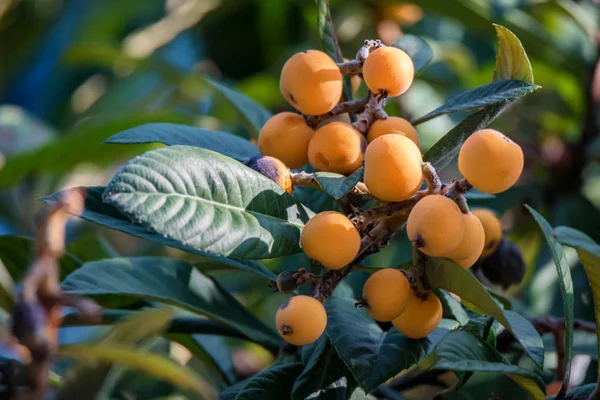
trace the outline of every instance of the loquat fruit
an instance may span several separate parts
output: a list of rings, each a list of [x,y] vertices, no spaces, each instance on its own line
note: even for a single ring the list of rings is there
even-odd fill
[[[463,238],[465,230],[465,223],[462,212],[456,203],[447,197],[435,194],[436,195],[429,195],[418,201],[411,211],[407,221],[407,233],[409,238],[416,246],[423,253],[433,257],[438,257],[445,256],[455,250],[461,242]]]
[[[470,268],[479,258],[484,248],[485,240],[485,234],[484,229],[480,220],[476,215],[471,212],[462,215],[465,222],[465,229],[463,239],[455,250],[445,256],[452,260],[465,269]]]
[[[483,192],[493,194],[505,191],[514,185],[520,176],[524,165],[524,156],[521,147],[503,134],[493,129],[483,129],[472,134],[461,146],[458,159],[458,167],[463,176],[476,188]]]
[[[280,306],[276,313],[276,324],[278,331],[284,340],[294,345],[299,346],[310,344],[319,338],[323,333],[327,324],[327,314],[321,302],[311,297],[302,295],[298,295],[290,298]]]
[[[411,139],[419,148],[419,137],[414,127],[406,119],[392,116],[385,119],[380,119],[374,122],[369,129],[367,136],[367,141],[370,143],[378,137],[388,134],[399,134]]]
[[[301,245],[304,252],[309,258],[318,262],[329,269],[341,269],[353,260],[359,252],[361,239],[360,235],[355,227],[349,219],[344,215],[335,211],[326,211],[313,216],[305,225],[301,234]]]
[[[274,157],[280,160],[290,168],[299,168],[308,163],[308,158],[307,154],[309,142],[314,134],[314,130],[309,127],[301,115],[290,112],[282,112],[271,117],[261,129],[258,140],[258,147],[261,154]]]
[[[363,297],[364,305],[367,311],[373,319],[384,322],[391,321],[403,312],[407,304],[410,287],[408,280],[402,272],[396,269],[386,268],[372,274],[365,283],[363,290]]]
[[[435,330],[438,326],[441,320],[443,311],[441,303],[439,299],[433,292],[429,291],[424,299],[419,298],[413,289],[411,289],[408,299],[407,305],[404,311],[391,322],[395,328],[403,335],[413,339],[420,339],[425,337]]]
[[[380,47],[369,54],[364,63],[363,70],[363,77],[366,84],[370,91],[377,94],[384,93],[390,97],[397,96],[405,92],[411,86],[414,76],[414,66],[411,58],[404,51],[394,47]]]
[[[481,256],[486,257],[494,252],[500,244],[503,235],[503,231],[501,222],[495,214],[491,210],[485,209],[473,209],[471,213],[478,217],[482,225],[485,237],[484,246]]]
[[[353,172],[362,166],[364,157],[364,152],[366,145],[365,138],[356,130],[351,125],[344,122],[336,121],[325,125],[317,129],[310,142],[308,148],[308,157],[311,165],[316,169],[320,171],[332,172],[347,175]]]
[[[423,176],[421,164],[422,158],[419,148],[407,137],[400,135],[383,135],[372,141],[367,147],[365,155],[364,183],[372,194],[379,199],[385,201],[404,201],[416,193],[422,184]]]
[[[308,50],[293,55],[283,66],[280,78],[280,89],[282,94],[292,106],[305,115],[319,115],[329,112],[338,102],[342,93],[343,87],[342,74],[334,60],[322,51]]]
[[[267,156],[256,156],[245,162],[248,167],[260,173],[266,177],[272,180],[288,193],[292,194],[293,188],[291,180],[289,168],[279,160],[273,157]]]

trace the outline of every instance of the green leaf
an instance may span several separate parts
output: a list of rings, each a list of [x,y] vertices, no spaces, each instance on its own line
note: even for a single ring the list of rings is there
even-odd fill
[[[563,247],[553,234],[552,226],[537,212],[532,208],[525,204],[525,208],[531,213],[541,230],[550,249],[557,271],[559,277],[558,281],[561,292],[565,319],[565,366],[564,364],[565,376],[563,382],[563,387],[568,388],[569,386],[573,347],[574,298],[573,283],[569,265],[565,257]]]
[[[263,125],[271,118],[272,114],[259,104],[247,96],[239,92],[213,80],[206,77],[198,77],[204,82],[224,96],[245,123],[249,130],[251,137],[257,138]]]
[[[124,232],[134,236],[156,242],[192,253],[200,255],[214,263],[229,267],[243,270],[255,273],[268,279],[273,279],[274,274],[256,261],[246,261],[232,258],[217,256],[180,243],[156,233],[149,231],[139,224],[132,223],[129,219],[113,206],[102,201],[102,194],[106,191],[104,187],[78,187],[67,190],[75,190],[79,191],[83,194],[85,201],[85,207],[81,218],[118,231]],[[53,204],[62,194],[62,192],[58,192],[43,199],[47,203]]]
[[[494,81],[509,79],[516,79],[533,84],[534,78],[532,68],[525,50],[517,36],[509,30],[501,25],[494,24],[498,38],[498,50],[496,60],[496,66],[494,74]]]
[[[296,363],[274,365],[252,377],[221,392],[219,396],[219,400],[280,400],[285,398],[289,398],[294,382],[303,369],[302,363]]]
[[[434,287],[449,291],[461,297],[461,299],[473,304],[490,315],[512,333],[535,363],[541,368],[543,364],[544,355],[543,342],[539,334],[529,322],[518,314],[511,311],[503,311],[477,279],[468,271],[462,268],[453,262],[440,258],[431,258],[427,257],[426,274],[430,284]]]
[[[235,161],[212,151],[186,146],[172,146],[155,150],[134,158],[119,171],[106,188],[103,199],[146,228],[190,247],[219,255],[250,259],[262,259],[300,253],[299,239],[301,230],[311,213],[273,181]]]
[[[340,174],[328,172],[315,172],[315,178],[323,190],[332,197],[336,199],[339,199],[349,192],[363,177],[364,167],[361,167],[348,176],[345,176]]]
[[[492,199],[496,197],[495,195],[482,192],[474,188],[468,192],[464,195],[467,200],[483,200]]]
[[[537,90],[539,86],[517,80],[500,80],[502,81],[493,82],[464,92],[451,98],[444,105],[413,121],[412,124],[417,125],[443,115],[458,112],[470,112],[511,101]]]
[[[144,351],[122,346],[102,344],[104,345],[88,346],[82,345],[70,346],[66,346],[60,349],[59,353],[59,357],[69,358],[84,361],[92,361],[102,363],[117,364],[124,367],[147,373],[157,378],[162,379],[174,385],[182,390],[192,392],[204,398],[215,398],[216,394],[211,386],[200,376],[196,374],[191,370],[184,367],[166,357]]]
[[[454,331],[442,338],[436,347],[434,354],[438,358],[432,369],[445,370],[451,370],[455,372],[489,372],[505,374],[525,388],[536,400],[544,398],[544,383],[538,373],[511,364],[496,350],[487,343],[468,332],[462,331]]]
[[[447,317],[455,319],[462,325],[469,323],[469,318],[467,312],[463,308],[460,302],[453,297],[451,295],[448,291],[444,290],[438,290],[436,294],[440,300],[445,310],[451,314],[451,315]]]
[[[114,144],[125,144],[162,143],[169,146],[178,145],[184,145],[208,149],[225,155],[238,160],[243,160],[251,158],[260,154],[257,147],[247,140],[227,132],[214,131],[190,126],[167,123],[150,123],[123,131],[106,139],[103,143]]]
[[[352,297],[351,290],[344,285],[339,287],[329,299],[324,303],[328,316],[328,321],[326,332],[339,356],[345,363],[363,389],[368,392],[418,361],[433,349],[434,344],[449,330],[443,328],[438,328],[426,338],[415,340],[407,338],[393,328],[385,332],[380,327],[367,313],[364,309],[355,307],[356,300]]]
[[[572,228],[564,226],[555,227],[553,234],[559,242],[565,245],[576,249],[581,263],[583,265],[591,287],[594,301],[594,314],[596,321],[600,321],[600,246],[592,239],[584,233]],[[597,339],[597,343],[600,343],[600,330],[596,330]],[[598,367],[598,378],[600,381],[600,364]],[[600,349],[598,355],[600,358]]]
[[[410,34],[405,34],[398,40],[391,45],[406,52],[412,59],[414,66],[415,74],[427,66],[431,61],[433,57],[433,51],[427,42],[421,38]]]
[[[251,314],[233,297],[212,279],[204,275],[187,262],[167,258],[149,257],[139,257],[135,258],[118,258],[87,263],[70,275],[62,284],[63,290],[92,297],[105,307],[116,308],[126,307],[141,300],[156,301],[175,306],[197,314],[203,315],[231,326],[249,339],[267,346],[277,346],[281,341],[278,335]]]
[[[17,281],[23,278],[34,258],[34,248],[35,244],[33,238],[9,235],[0,235],[0,259],[13,280]],[[63,279],[69,274],[80,267],[81,261],[74,256],[67,252],[63,256],[60,260],[60,278]]]
[[[66,247],[67,252],[83,262],[93,261],[107,258],[118,257],[119,255],[116,251],[100,233],[95,231],[91,231],[77,237],[73,242],[69,243]]]
[[[95,163],[101,165],[108,165],[120,159],[125,159],[149,149],[149,145],[143,146],[127,147],[112,145],[101,145],[102,141],[112,134],[144,123],[161,121],[170,122],[187,122],[188,118],[170,114],[158,113],[135,115],[111,121],[100,121],[93,118],[75,126],[68,134],[33,151],[18,154],[7,158],[6,163],[0,171],[0,187],[7,187],[14,186],[30,175],[44,173],[57,173],[69,171],[76,165],[80,163]]]

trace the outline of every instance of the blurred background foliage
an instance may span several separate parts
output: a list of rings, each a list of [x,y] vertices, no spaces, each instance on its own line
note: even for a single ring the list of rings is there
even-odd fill
[[[104,185],[124,161],[157,145],[118,146],[101,142],[119,131],[148,122],[170,121],[230,132],[253,139],[258,131],[236,113],[215,81],[239,90],[273,113],[290,109],[278,91],[279,70],[294,52],[318,47],[315,2],[299,0],[0,0],[0,235],[32,236],[34,213],[42,206],[38,198],[72,185]],[[415,119],[443,104],[450,96],[491,81],[495,62],[496,40],[492,22],[506,26],[520,38],[530,58],[539,90],[523,99],[491,125],[520,143],[526,154],[526,168],[519,186],[492,199],[470,200],[502,213],[511,240],[520,246],[529,268],[524,283],[509,291],[530,315],[561,315],[562,309],[554,268],[538,230],[520,205],[526,202],[543,212],[553,226],[569,224],[600,242],[600,146],[597,105],[600,89],[592,85],[598,50],[599,6],[592,1],[550,0],[421,0],[413,2],[373,0],[330,0],[332,14],[344,56],[351,59],[366,38],[379,38],[388,45],[407,33],[423,37],[433,48],[433,62],[418,76],[408,93],[388,103],[387,113]],[[68,228],[68,251],[84,262],[116,255],[164,255],[199,262],[199,258],[73,219]],[[219,389],[270,364],[272,355],[257,346],[205,334],[202,343],[208,358],[189,361]],[[269,325],[282,296],[269,294],[264,280],[252,274],[232,274],[205,265],[205,269]],[[576,318],[593,320],[592,298],[586,277],[573,252],[566,252],[572,263],[576,297]],[[440,117],[417,127],[424,151],[466,115],[458,113]],[[588,355],[583,373],[573,380],[575,384],[592,382],[597,344],[593,336],[584,335],[577,341],[579,354]],[[392,266],[402,264],[410,255],[405,242],[399,241],[367,261],[372,265]],[[63,343],[90,341],[102,334],[102,328],[63,328]],[[309,266],[304,255],[264,261],[272,271]],[[486,377],[476,377],[468,385],[489,388]],[[158,352],[177,352],[160,341],[153,344]],[[458,175],[455,165],[441,173],[445,180]],[[0,249],[0,258],[6,264],[13,247]],[[219,363],[225,375],[215,376],[210,364]],[[511,385],[502,380],[494,380],[498,392]],[[348,279],[359,284],[365,278],[357,271]],[[127,384],[141,388],[145,383],[140,376]],[[547,361],[550,368],[555,361],[550,347]]]

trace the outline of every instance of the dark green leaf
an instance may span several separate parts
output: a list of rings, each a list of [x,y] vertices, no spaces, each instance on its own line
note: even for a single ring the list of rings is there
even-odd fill
[[[426,41],[416,36],[408,34],[404,34],[399,40],[392,44],[393,47],[396,47],[406,52],[412,59],[414,66],[415,74],[427,66],[431,61],[433,57],[433,51]]]
[[[548,222],[538,213],[528,205],[524,205],[532,215],[539,226],[550,249],[557,271],[559,277],[558,281],[561,292],[565,319],[565,366],[564,364],[565,376],[563,382],[564,387],[569,387],[570,373],[572,360],[573,340],[574,304],[574,298],[573,283],[569,265],[565,257],[563,247],[554,235],[552,228]]]
[[[257,147],[247,140],[226,132],[214,131],[190,126],[167,123],[150,123],[129,129],[112,136],[105,140],[104,143],[115,144],[131,144],[152,143],[156,142],[165,144],[170,146],[175,145],[185,145],[208,149],[225,155],[238,160],[243,160],[251,158],[260,154]]]
[[[441,258],[427,258],[426,273],[430,283],[434,287],[450,291],[468,302],[473,304],[493,317],[514,335],[534,362],[541,368],[544,356],[543,343],[539,334],[529,322],[518,314],[511,311],[503,311],[481,284],[471,273],[452,262]]]
[[[69,243],[66,247],[67,252],[83,262],[93,261],[107,258],[118,257],[119,255],[116,251],[100,233],[93,231],[91,231],[77,237],[73,242]]]
[[[345,176],[340,174],[328,172],[316,172],[315,175],[316,180],[325,192],[337,200],[346,194],[362,179],[364,168],[361,167],[348,176]]]
[[[350,288],[340,284],[334,295],[325,302],[328,318],[326,333],[329,337],[336,351],[362,387],[368,392],[411,365],[417,362],[429,352],[435,344],[448,330],[444,328],[438,328],[426,338],[418,340],[408,339],[393,329],[384,332],[364,309],[355,307],[356,300],[352,296]]]
[[[539,86],[517,80],[503,80],[494,82],[469,90],[451,98],[447,103],[433,111],[412,122],[414,126],[442,115],[458,112],[470,112],[511,101],[530,93],[539,88]]]
[[[482,192],[474,188],[468,192],[464,195],[467,199],[468,200],[481,200],[492,199],[496,197],[495,195]]]
[[[106,188],[103,199],[146,228],[185,245],[214,254],[249,259],[262,259],[294,254],[300,251],[299,242],[300,232],[311,213],[273,181],[235,161],[212,151],[186,146],[171,146],[149,152],[135,158],[123,167]]]
[[[303,369],[302,363],[298,363],[275,365],[246,380],[227,389],[220,393],[219,400],[280,400],[285,398],[289,398],[294,382]]]
[[[444,315],[445,317],[454,319],[462,325],[466,324],[470,321],[467,313],[464,309],[459,301],[453,297],[448,291],[444,290],[438,290],[438,296],[444,308],[445,313]],[[450,315],[446,316],[447,311]]]
[[[273,279],[274,274],[259,263],[255,261],[246,261],[232,258],[217,256],[180,243],[156,233],[149,231],[142,226],[133,223],[117,209],[113,206],[102,201],[102,195],[105,191],[105,187],[76,187],[68,190],[76,190],[82,192],[85,199],[85,208],[81,217],[86,220],[138,237],[160,243],[192,253],[200,255],[216,264],[222,264],[227,266],[252,272],[269,279]],[[58,192],[43,199],[43,201],[52,204],[60,197],[62,192]],[[75,270],[67,268],[68,272]],[[0,239],[0,249],[2,242]]]
[[[155,301],[177,306],[192,312],[203,315],[232,326],[249,339],[268,346],[275,346],[280,343],[279,336],[252,315],[233,297],[214,281],[201,273],[190,264],[180,260],[152,257],[141,257],[137,258],[118,258],[87,263],[66,278],[61,287],[65,290],[92,297],[105,307],[118,308],[127,306],[140,300]]]
[[[532,68],[527,55],[520,41],[516,35],[506,28],[500,25],[494,24],[498,38],[498,50],[496,60],[496,66],[494,74],[494,81],[509,79],[516,79],[533,84],[534,78]]]

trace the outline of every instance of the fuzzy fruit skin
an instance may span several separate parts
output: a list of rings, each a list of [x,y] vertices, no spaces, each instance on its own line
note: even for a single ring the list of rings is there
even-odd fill
[[[407,234],[412,243],[416,241],[420,251],[432,257],[440,257],[445,256],[455,250],[463,239],[465,228],[465,223],[462,212],[455,202],[442,195],[427,195],[414,206],[409,215],[407,222]]]
[[[318,214],[311,218],[305,225],[301,234],[301,245],[303,250],[308,257],[318,262],[329,269],[341,269],[349,263],[355,258],[359,251],[361,238],[357,230],[350,220],[344,215],[338,212],[332,211],[326,211]]]
[[[257,156],[252,158],[245,163],[248,167],[260,173],[266,177],[272,180],[288,193],[292,194],[293,186],[291,181],[290,172],[286,165],[276,158],[268,156]]]
[[[420,339],[425,337],[436,329],[441,320],[443,311],[441,302],[433,292],[428,292],[425,300],[419,299],[413,289],[411,290],[406,308],[403,313],[392,321],[395,328],[403,335],[413,339]]]
[[[379,199],[385,201],[404,201],[416,193],[421,185],[423,178],[421,163],[422,157],[418,147],[407,137],[400,135],[383,135],[372,141],[367,147],[365,154],[365,162],[364,181],[370,192]]]
[[[370,316],[377,321],[386,322],[390,321],[397,317],[403,312],[406,307],[410,290],[410,285],[408,280],[402,272],[398,270],[390,268],[386,268],[372,274],[366,282],[363,289],[363,298],[366,304],[365,307]]]
[[[306,123],[304,119],[301,115],[290,112],[283,112],[275,115],[268,120],[261,130],[258,139],[258,147],[261,154],[274,157],[280,160],[290,168],[299,168],[308,163],[307,151],[309,143],[315,132]]]
[[[415,129],[406,119],[398,117],[388,117],[388,118],[375,121],[369,129],[367,136],[367,141],[370,143],[378,137],[388,134],[399,134],[408,138],[414,142],[418,148],[420,144],[418,135]]]
[[[316,169],[320,171],[333,172],[345,175],[350,174],[362,166],[364,158],[364,152],[366,145],[365,138],[349,124],[339,121],[335,121],[321,127],[316,131],[309,144],[308,149],[308,157],[311,165]]]
[[[414,76],[414,64],[406,52],[394,47],[381,47],[370,53],[364,63],[363,70],[363,76],[366,84],[372,93],[386,92],[389,97],[397,96],[405,92],[411,86]]]
[[[463,268],[466,269],[470,268],[480,257],[484,247],[485,241],[485,234],[484,229],[480,220],[476,215],[470,212],[466,214],[465,213],[463,218],[465,222],[465,230],[463,239],[456,249],[447,255],[446,257],[452,260]]]
[[[317,115],[329,112],[338,102],[342,94],[343,86],[342,75],[337,65],[333,59],[323,52],[315,50],[310,50],[294,54],[283,66],[280,77],[280,89],[282,94],[292,106],[305,115]]]
[[[483,192],[493,194],[504,192],[515,184],[520,176],[524,165],[524,156],[521,147],[503,134],[493,129],[483,129],[472,134],[463,144],[459,152],[458,167],[463,176],[476,188]]]
[[[311,297],[302,295],[298,295],[290,298],[280,306],[276,313],[276,324],[278,331],[284,340],[294,345],[299,346],[310,344],[319,338],[326,328],[327,322],[327,314],[321,302]]]
[[[496,250],[500,244],[503,235],[503,231],[501,222],[493,212],[487,209],[475,209],[471,212],[479,218],[483,228],[485,237],[484,247],[481,256],[484,257],[488,256]]]

